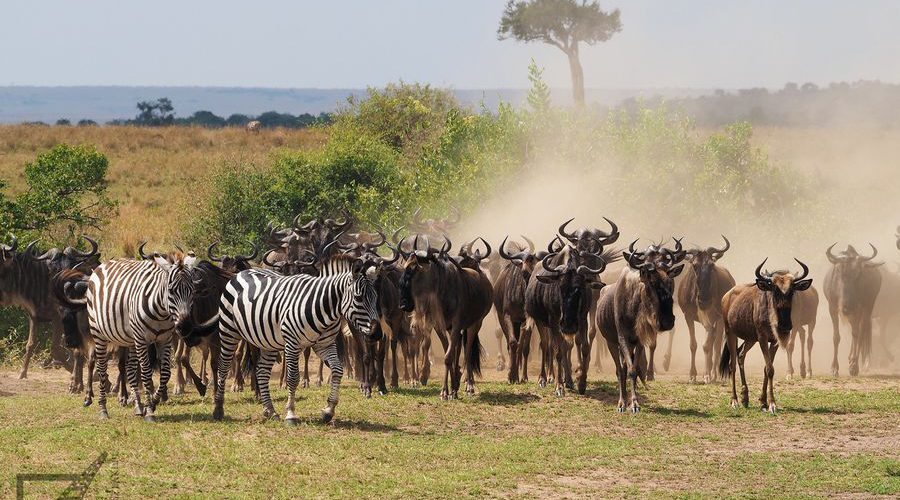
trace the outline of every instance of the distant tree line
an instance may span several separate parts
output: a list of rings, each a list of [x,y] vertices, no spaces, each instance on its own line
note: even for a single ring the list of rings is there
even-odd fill
[[[746,121],[756,125],[779,126],[807,126],[866,125],[886,127],[900,127],[900,114],[895,110],[900,109],[900,84],[883,83],[878,81],[859,81],[851,83],[843,82],[832,83],[824,88],[812,83],[787,83],[782,89],[774,91],[764,88],[741,89],[731,92],[717,89],[713,95],[678,99],[628,99],[618,107],[632,113],[643,107],[655,107],[665,100],[668,106],[678,109],[694,119],[697,125],[707,127],[716,127],[735,122]]]
[[[306,113],[295,115],[273,111],[268,111],[256,116],[241,114],[232,114],[226,118],[205,110],[197,111],[188,117],[182,118],[176,117],[174,107],[170,99],[164,97],[153,101],[142,101],[137,103],[138,114],[132,119],[117,119],[106,122],[107,125],[124,126],[156,127],[163,126],[195,126],[207,128],[242,127],[255,120],[260,122],[263,128],[274,128],[278,127],[298,129],[321,124],[330,124],[333,120],[333,116],[329,113],[321,113],[317,115]],[[77,122],[77,126],[94,126],[99,125],[95,120],[83,119]],[[72,121],[63,118],[56,121],[56,126],[72,126]],[[48,125],[43,122],[27,122],[28,125]]]

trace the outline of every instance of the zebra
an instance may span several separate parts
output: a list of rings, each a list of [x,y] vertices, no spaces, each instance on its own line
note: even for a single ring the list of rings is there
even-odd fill
[[[110,387],[107,371],[107,350],[109,346],[129,347],[128,381],[134,395],[134,414],[155,422],[155,407],[166,396],[167,384],[171,374],[170,361],[173,331],[185,336],[193,330],[191,311],[195,295],[199,295],[197,288],[203,281],[195,269],[196,257],[173,251],[168,257],[157,255],[145,260],[113,259],[97,267],[88,279],[83,298],[72,298],[67,286],[66,296],[71,303],[83,303],[87,307],[89,330],[94,341],[100,387],[99,403],[101,419],[109,419],[105,400]],[[151,344],[161,345],[159,386],[152,395],[152,369],[149,351]],[[138,366],[148,404],[144,406],[138,393]],[[204,328],[216,321],[215,317],[197,328]]]
[[[239,340],[243,340],[261,350],[257,364],[257,380],[264,418],[277,418],[269,390],[270,369],[283,349],[289,391],[285,420],[289,426],[299,422],[294,410],[296,389],[299,382],[299,353],[310,346],[331,370],[331,386],[326,406],[320,415],[326,424],[334,417],[343,370],[335,342],[344,321],[375,342],[383,331],[379,327],[378,297],[376,289],[380,259],[371,255],[360,258],[337,254],[323,263],[319,276],[303,275],[284,276],[272,270],[254,269],[239,272],[228,284],[222,296],[219,317],[221,351],[214,402],[213,420],[221,420],[224,416],[224,384]]]

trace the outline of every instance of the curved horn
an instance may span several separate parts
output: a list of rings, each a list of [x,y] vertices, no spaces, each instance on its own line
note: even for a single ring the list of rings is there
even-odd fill
[[[389,243],[388,246],[392,252],[392,257],[390,260],[381,258],[380,262],[383,267],[384,266],[393,264],[399,260],[401,253],[397,248],[392,246]]]
[[[207,251],[207,255],[210,261],[214,262],[218,262],[221,263],[223,258],[219,257],[218,258],[214,255],[213,250],[218,244],[218,240],[208,246]]]
[[[380,230],[376,230],[376,234],[380,237],[380,241],[376,243],[374,242],[364,243],[363,246],[366,251],[370,251],[375,249],[383,245],[388,241],[384,233]]]
[[[535,251],[535,245],[533,241],[526,236],[524,235],[520,235],[526,242],[528,245],[529,252],[533,254]]]
[[[592,257],[597,257],[601,264],[599,268],[594,269],[589,267],[585,265],[579,265],[576,270],[579,274],[586,275],[591,275],[595,276],[601,273],[605,270],[607,264],[605,260],[600,255],[594,254],[590,254]]]
[[[834,243],[826,249],[826,255],[830,263],[835,264],[839,264],[842,260],[842,259],[834,255],[833,256],[832,250],[836,243]]]
[[[139,244],[138,248],[138,252],[142,260],[148,260],[154,257],[150,256],[149,256],[144,253],[144,247],[146,246],[147,242],[148,241],[143,241]]]
[[[554,258],[559,252],[550,252],[542,259],[541,264],[544,270],[551,273],[555,276],[559,276],[559,271],[553,267],[552,269],[548,267],[550,259]]]
[[[559,234],[564,237],[568,240],[573,243],[577,242],[577,237],[572,233],[566,233],[566,226],[575,219],[574,217],[561,224],[558,229]]]
[[[352,223],[352,219],[348,211],[342,208],[341,211],[343,222],[336,220],[334,222],[334,229],[339,230],[343,233]]]
[[[32,240],[26,247],[23,253],[26,254],[33,254],[34,248],[37,243],[37,240]]]
[[[333,240],[323,247],[319,253],[319,255],[324,257],[325,256],[328,249],[333,245],[334,245],[339,242],[340,237],[344,234],[344,231],[341,231],[335,236]]]
[[[727,251],[730,249],[730,241],[723,235],[721,235],[721,236],[725,242],[725,247],[721,249],[720,249],[713,247],[710,248],[711,252],[715,254],[720,257]]]
[[[873,245],[874,244],[869,243],[870,246],[873,251],[873,254],[869,257],[864,257],[860,256],[859,260],[863,262],[870,261],[875,258],[878,254],[877,248]]]
[[[399,234],[404,228],[402,225],[399,227],[392,233],[391,240],[394,244],[395,245],[399,245],[400,241],[398,240]]]
[[[9,236],[10,242],[11,240],[11,245],[3,245],[3,249],[8,252],[15,252],[18,246],[18,241],[15,235],[14,235],[10,233]]]
[[[548,244],[547,251],[549,253],[557,253],[562,250],[565,245],[561,238],[559,236],[555,236]],[[559,248],[554,249],[554,245],[558,242],[559,244]]]
[[[37,260],[42,260],[40,261],[46,260],[50,258],[56,253],[54,248],[51,248],[39,256],[34,257]]]
[[[485,255],[481,256],[479,260],[487,259],[491,254],[492,253],[492,249],[489,243],[482,237],[478,237],[477,239],[481,240],[485,246],[486,250],[486,251]]]
[[[77,249],[73,249],[73,254],[77,257],[81,259],[88,259],[97,255],[98,253],[99,246],[97,242],[88,236],[84,234],[80,237],[88,241],[91,246],[92,247],[90,251],[86,253],[78,251]]]
[[[302,229],[302,227],[300,224],[300,220],[301,214],[298,213],[294,218],[292,221],[292,227],[296,229]]]
[[[275,268],[278,263],[272,262],[269,259],[270,255],[276,251],[274,250],[269,250],[263,255],[262,262],[263,264],[267,266]]]
[[[761,274],[761,271],[763,267],[767,260],[767,258],[766,258],[759,264],[755,270],[755,275],[757,279],[761,279],[764,280],[768,279],[767,277]]]
[[[606,217],[603,217],[610,226],[611,227],[610,231],[606,237],[600,240],[601,245],[608,245],[613,243],[617,241],[620,235],[618,227],[615,223]]]
[[[503,259],[507,260],[511,260],[514,258],[508,254],[505,250],[505,247],[509,237],[510,236],[506,235],[498,249],[499,254]]]
[[[808,276],[809,274],[809,269],[807,265],[795,258],[794,260],[801,266],[802,270],[802,275],[794,278],[794,281],[798,281],[802,280]]]
[[[259,253],[259,249],[258,245],[254,242],[250,241],[252,250],[251,254],[247,256],[241,255],[235,255],[235,259],[239,260],[248,261],[253,260],[257,258]]]

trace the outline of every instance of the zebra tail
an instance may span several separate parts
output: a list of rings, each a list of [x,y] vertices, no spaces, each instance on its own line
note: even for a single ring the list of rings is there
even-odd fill
[[[347,343],[347,337],[343,335],[336,335],[336,345],[338,356],[345,371],[345,372],[352,368],[351,363],[350,354]]]
[[[192,328],[190,334],[183,338],[189,347],[193,347],[199,344],[204,336],[206,337],[217,331],[219,326],[219,314],[217,313],[211,318],[197,325]]]

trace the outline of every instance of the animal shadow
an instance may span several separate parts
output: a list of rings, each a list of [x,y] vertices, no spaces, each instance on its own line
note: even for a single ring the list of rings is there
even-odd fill
[[[493,406],[511,406],[527,404],[536,401],[540,399],[538,395],[531,393],[517,393],[484,391],[480,393],[479,398],[480,401]]]
[[[618,404],[619,398],[618,383],[602,381],[595,385],[591,384],[587,389],[584,396],[588,398],[596,400],[602,403],[612,405],[614,406]]]

